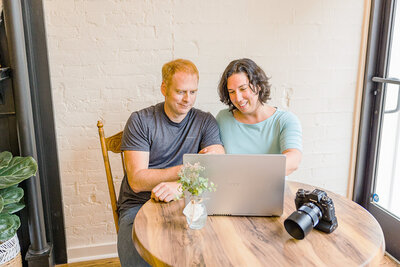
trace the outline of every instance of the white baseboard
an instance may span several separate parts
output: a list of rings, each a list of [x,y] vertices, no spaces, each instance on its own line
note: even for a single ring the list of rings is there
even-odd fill
[[[103,244],[90,246],[86,246],[70,248],[67,249],[68,261],[68,263],[80,262],[85,261],[101,259],[118,257],[117,248],[117,244],[115,243],[106,243],[108,244]]]

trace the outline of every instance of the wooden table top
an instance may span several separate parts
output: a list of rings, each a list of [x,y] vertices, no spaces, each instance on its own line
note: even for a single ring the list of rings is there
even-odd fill
[[[378,265],[382,258],[385,250],[385,244],[382,230],[375,218],[362,207],[344,197],[325,190],[334,203],[339,227],[329,235],[314,229],[302,240],[293,239],[285,230],[283,222],[295,209],[294,198],[298,188],[311,190],[316,187],[290,181],[286,182],[284,212],[281,217],[250,217],[228,216],[208,216],[205,227],[200,230],[193,230],[188,228],[185,216],[181,213],[184,207],[184,200],[175,201],[170,203],[160,203],[150,199],[139,211],[135,220],[132,235],[135,246],[144,259],[153,266],[267,266],[271,265],[288,266],[300,265],[305,266],[361,266]]]

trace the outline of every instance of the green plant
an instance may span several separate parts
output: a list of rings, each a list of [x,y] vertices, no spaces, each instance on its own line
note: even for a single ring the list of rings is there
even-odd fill
[[[14,236],[21,223],[19,217],[13,213],[20,210],[25,206],[22,200],[24,193],[23,189],[17,186],[20,182],[36,174],[37,168],[37,162],[31,157],[13,157],[10,152],[5,151],[0,153],[0,242],[4,242]]]
[[[200,163],[191,164],[187,162],[181,169],[178,174],[179,178],[180,178],[178,182],[182,185],[182,190],[187,191],[193,195],[197,196],[201,195],[204,191],[216,191],[216,186],[213,182],[209,182],[209,179],[202,177],[200,173],[206,169],[200,165]]]

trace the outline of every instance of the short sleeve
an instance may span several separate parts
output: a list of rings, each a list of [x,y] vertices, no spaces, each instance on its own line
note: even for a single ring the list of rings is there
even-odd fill
[[[150,144],[149,137],[146,124],[144,122],[140,117],[140,114],[136,112],[132,113],[125,126],[121,143],[121,150],[144,151],[150,151]]]
[[[216,117],[217,124],[219,128],[220,134],[222,136],[224,131],[231,122],[232,120],[230,117],[230,112],[226,109],[219,111]]]
[[[218,125],[222,122],[223,118],[223,111],[221,111],[223,110],[219,111],[216,117],[216,122],[217,120]]]
[[[279,142],[280,140],[281,153],[288,149],[297,149],[302,151],[302,130],[301,125],[299,120],[293,113],[289,112],[285,112],[284,116],[281,117],[280,126],[280,137]]]
[[[205,119],[204,126],[202,130],[202,137],[200,145],[200,149],[202,149],[208,146],[213,145],[218,145],[216,144],[222,145],[220,134],[217,122],[215,118],[209,113],[207,113]]]

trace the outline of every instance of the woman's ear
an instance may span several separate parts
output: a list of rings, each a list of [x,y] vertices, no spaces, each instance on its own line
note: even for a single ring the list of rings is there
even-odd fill
[[[249,86],[251,90],[254,94],[258,94],[259,93],[261,89],[260,86],[256,85],[258,86],[254,86],[253,84],[249,83]]]

